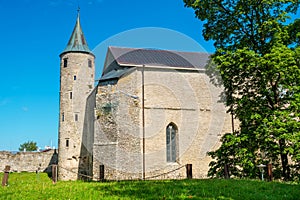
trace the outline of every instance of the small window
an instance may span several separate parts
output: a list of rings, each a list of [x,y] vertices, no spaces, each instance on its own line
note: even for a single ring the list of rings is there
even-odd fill
[[[178,157],[178,137],[177,132],[178,130],[175,124],[172,123],[168,125],[166,129],[166,152],[167,162],[176,162],[176,161]]]
[[[92,68],[92,62],[89,58],[88,60],[88,67],[91,68]]]
[[[64,113],[62,113],[62,121],[64,121]]]
[[[66,58],[64,58],[63,61],[63,66],[64,68],[67,67],[68,63],[68,59]]]
[[[73,78],[75,81],[77,78],[75,74]]]
[[[66,139],[66,147],[69,147],[69,139]]]
[[[75,114],[75,121],[78,121],[78,114]]]
[[[72,92],[70,92],[70,99],[74,98],[73,97]]]

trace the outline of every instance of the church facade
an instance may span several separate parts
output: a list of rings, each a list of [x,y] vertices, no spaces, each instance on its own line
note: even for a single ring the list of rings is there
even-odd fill
[[[96,180],[103,178],[110,180],[149,179],[162,179],[185,178],[186,172],[185,165],[192,164],[193,178],[201,178],[206,177],[211,159],[206,153],[218,148],[220,137],[225,133],[231,131],[232,124],[231,116],[227,114],[224,104],[219,101],[222,88],[215,87],[210,81],[205,72],[205,66],[209,60],[209,55],[205,53],[169,51],[168,50],[140,49],[117,47],[108,47],[102,75],[94,87],[95,75],[95,57],[88,46],[80,25],[79,14],[75,27],[65,50],[61,54],[60,73],[60,105],[58,174],[60,180],[72,180],[87,178]]]

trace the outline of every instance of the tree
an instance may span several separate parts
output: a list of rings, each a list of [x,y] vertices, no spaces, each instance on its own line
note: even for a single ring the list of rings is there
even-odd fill
[[[271,163],[276,167],[275,175],[286,180],[299,177],[300,155],[299,147],[300,137],[300,123],[299,119],[300,101],[300,55],[299,38],[300,24],[299,20],[288,23],[289,14],[295,14],[300,4],[300,0],[184,0],[186,6],[193,8],[197,17],[204,22],[203,36],[207,40],[214,40],[216,51],[212,57],[213,63],[207,66],[209,72],[220,74],[226,98],[225,102],[229,112],[235,116],[240,122],[240,130],[224,135],[222,139],[222,146],[214,152],[208,152],[215,160],[210,165],[209,176],[221,176],[224,169],[224,164],[229,164],[231,172],[236,176],[256,177],[258,170],[256,165],[263,163]]]
[[[20,145],[19,150],[20,151],[25,151],[23,150],[30,151],[36,151],[38,149],[37,144],[38,143],[31,141],[27,141],[29,142],[26,142]]]

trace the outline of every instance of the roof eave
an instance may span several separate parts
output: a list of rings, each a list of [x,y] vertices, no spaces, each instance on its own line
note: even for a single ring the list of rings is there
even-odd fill
[[[196,71],[205,71],[205,69],[204,68],[200,68],[194,67],[196,68],[186,67],[180,67],[164,66],[147,65],[147,64],[142,65],[142,64],[140,65],[136,64],[118,63],[119,66],[124,67],[133,67],[142,68],[142,67],[158,69],[162,69],[167,70],[165,69],[179,70],[183,70],[187,71],[185,70]]]
[[[66,50],[68,51],[63,51],[59,56],[61,57],[66,54],[69,53],[81,53],[88,54],[94,57],[95,59],[95,55],[90,51],[86,51],[74,50]]]

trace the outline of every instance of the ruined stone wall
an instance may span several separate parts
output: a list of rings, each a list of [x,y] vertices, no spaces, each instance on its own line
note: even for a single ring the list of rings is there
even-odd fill
[[[0,171],[3,171],[6,165],[12,166],[11,167],[11,172],[36,172],[37,169],[41,172],[51,172],[51,165],[53,164],[57,164],[57,159],[58,155],[56,150],[49,150],[51,151],[43,152],[19,152],[15,154],[10,152],[5,151],[1,151],[0,154]]]

